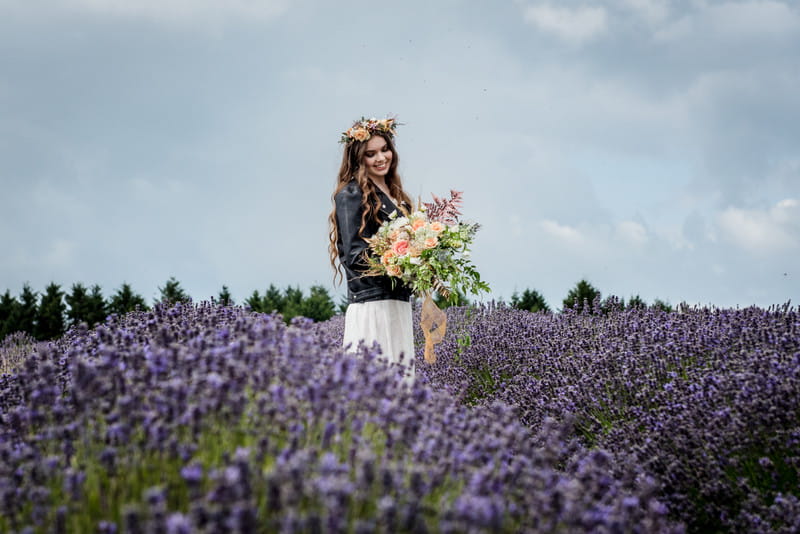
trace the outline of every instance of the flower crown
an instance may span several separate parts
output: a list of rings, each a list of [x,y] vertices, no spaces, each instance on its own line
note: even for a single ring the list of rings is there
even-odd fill
[[[375,118],[366,119],[363,117],[354,123],[349,129],[342,133],[340,143],[348,144],[352,141],[367,141],[376,132],[387,134],[392,139],[396,134],[395,130],[397,125],[396,118],[392,117],[380,120]]]

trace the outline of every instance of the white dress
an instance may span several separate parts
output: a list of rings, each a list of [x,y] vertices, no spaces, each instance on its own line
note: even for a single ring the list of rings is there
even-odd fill
[[[409,385],[413,384],[415,378],[412,312],[411,302],[387,299],[349,304],[346,311],[343,346],[354,352],[362,340],[368,348],[377,342],[381,350],[380,359],[391,365],[397,365],[405,383]]]

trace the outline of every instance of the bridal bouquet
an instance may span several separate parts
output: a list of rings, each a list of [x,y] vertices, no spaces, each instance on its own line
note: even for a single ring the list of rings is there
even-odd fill
[[[367,275],[385,275],[401,280],[412,288],[415,294],[425,297],[422,309],[422,322],[426,340],[425,359],[430,362],[434,361],[433,344],[441,340],[445,331],[446,319],[444,314],[431,299],[431,293],[435,292],[454,303],[459,295],[476,294],[482,291],[489,291],[489,285],[482,280],[470,259],[470,246],[479,227],[478,223],[467,223],[459,220],[462,193],[451,190],[449,199],[440,198],[433,194],[433,203],[420,203],[416,211],[399,214],[395,212],[382,224],[374,236],[368,239],[369,247]]]

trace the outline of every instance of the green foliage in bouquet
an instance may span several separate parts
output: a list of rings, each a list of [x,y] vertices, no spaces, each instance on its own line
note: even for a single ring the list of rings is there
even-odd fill
[[[434,203],[423,203],[413,212],[394,213],[381,225],[376,234],[367,240],[370,245],[366,255],[369,266],[367,276],[388,275],[395,281],[401,281],[410,286],[417,295],[421,296],[435,292],[447,299],[457,299],[458,295],[476,294],[490,291],[489,285],[483,280],[470,258],[470,248],[480,224],[463,222],[458,219],[461,192],[451,191],[451,199],[442,199],[433,195]]]

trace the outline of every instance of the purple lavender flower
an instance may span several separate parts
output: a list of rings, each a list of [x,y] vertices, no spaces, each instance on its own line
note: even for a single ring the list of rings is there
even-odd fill
[[[104,493],[126,533],[168,528],[169,519],[198,531],[233,530],[355,530],[468,532],[567,531],[681,532],[686,524],[691,530],[781,531],[797,523],[800,368],[800,321],[795,310],[684,310],[673,315],[652,310],[622,311],[613,307],[596,314],[532,314],[494,304],[477,308],[448,308],[448,336],[437,347],[438,360],[433,366],[417,361],[418,381],[412,389],[403,388],[394,371],[379,364],[376,347],[362,347],[355,357],[341,349],[342,320],[287,325],[278,317],[194,303],[116,317],[95,330],[74,329],[19,374],[0,379],[0,527],[18,531],[42,517],[58,518],[59,496],[75,498],[60,525],[76,519],[93,526],[109,519],[86,504],[110,482],[119,491]]]
[[[166,521],[166,530],[167,534],[191,534],[194,530],[189,518],[182,514],[177,512],[169,515]]]

